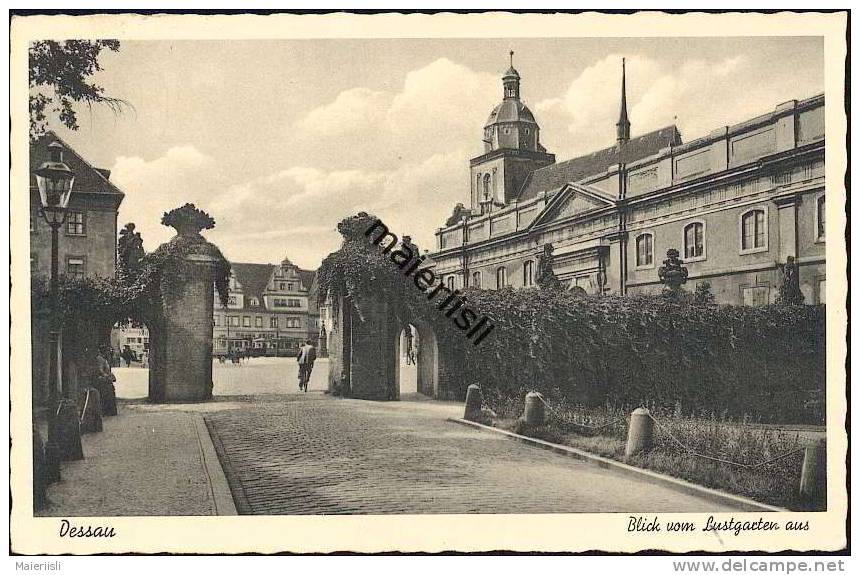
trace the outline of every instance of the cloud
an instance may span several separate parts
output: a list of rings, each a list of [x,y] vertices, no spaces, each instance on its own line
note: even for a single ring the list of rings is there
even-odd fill
[[[788,95],[794,93],[792,86],[777,82],[764,85],[757,79],[762,71],[753,66],[747,57],[739,56],[714,59],[690,59],[673,68],[646,56],[627,56],[627,97],[633,137],[674,123],[678,125],[684,138],[688,140],[703,136],[722,125],[738,122],[771,109]],[[613,54],[591,64],[569,82],[563,96],[544,99],[535,105],[542,131],[542,142],[562,159],[589,153],[613,144],[620,103],[621,54]]]
[[[111,170],[111,180],[127,194],[120,207],[118,218],[120,227],[129,222],[134,222],[141,233],[147,249],[151,250],[172,237],[174,231],[160,224],[163,213],[188,202],[204,206],[210,194],[218,187],[220,179],[215,160],[190,145],[171,147],[161,156],[152,160],[146,160],[137,156],[118,156]]]
[[[440,58],[407,74],[399,91],[375,91],[364,88],[351,88],[340,93],[335,99],[312,110],[294,124],[297,137],[303,144],[304,157],[310,160],[324,158],[327,164],[343,168],[353,168],[391,170],[411,162],[419,162],[435,154],[444,154],[456,149],[464,149],[463,162],[480,149],[483,121],[500,98],[501,87],[499,78],[479,72],[445,58]]]
[[[360,87],[346,90],[340,93],[334,101],[314,109],[297,122],[297,127],[303,135],[307,136],[331,138],[340,138],[360,135],[362,131],[382,123],[384,119],[384,110],[390,103],[392,98],[391,94]]]

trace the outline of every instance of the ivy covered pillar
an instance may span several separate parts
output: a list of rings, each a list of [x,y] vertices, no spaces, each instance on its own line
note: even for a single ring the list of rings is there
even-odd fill
[[[161,223],[176,228],[177,235],[146,258],[156,261],[159,272],[158,295],[146,322],[151,332],[151,363],[149,387],[149,400],[155,402],[176,402],[209,400],[212,396],[212,354],[214,287],[226,298],[226,283],[229,276],[229,266],[218,248],[204,239],[199,231],[214,227],[214,220],[191,204],[166,213]]]

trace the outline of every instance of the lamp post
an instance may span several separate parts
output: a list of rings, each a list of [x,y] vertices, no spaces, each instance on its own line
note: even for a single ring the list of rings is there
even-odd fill
[[[77,436],[77,445],[69,445],[69,441],[75,439],[61,432],[61,423],[71,408],[77,422],[76,408],[73,402],[64,401],[67,390],[63,390],[63,398],[60,397],[58,370],[59,340],[60,325],[58,295],[58,242],[59,230],[65,223],[74,180],[74,173],[63,161],[63,146],[57,140],[48,146],[50,160],[43,163],[34,173],[37,181],[43,218],[51,229],[51,267],[49,289],[50,311],[49,326],[49,372],[48,376],[49,402],[48,440],[46,447],[46,456],[49,478],[59,477],[59,460],[64,459],[81,459],[79,434],[72,434]]]

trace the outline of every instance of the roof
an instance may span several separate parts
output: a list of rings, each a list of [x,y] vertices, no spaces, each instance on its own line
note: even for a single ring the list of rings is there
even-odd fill
[[[512,66],[505,72],[503,78],[507,78],[512,77],[519,79],[521,77],[520,76],[517,70]]]
[[[255,306],[249,305],[250,298],[255,296],[262,305],[263,299],[263,294],[268,284],[274,270],[275,266],[271,264],[237,263],[231,263],[232,271],[236,280],[241,286],[246,299],[245,308],[263,309],[263,305]]]
[[[265,311],[263,304],[263,295],[275,270],[278,266],[271,264],[241,263],[231,263],[232,270],[236,280],[240,285],[245,296],[245,308]],[[316,271],[303,269],[295,267],[297,273],[302,283],[303,288],[310,292],[314,283]],[[259,299],[260,305],[252,307],[249,302],[251,297]]]
[[[630,163],[656,154],[662,149],[672,145],[682,144],[680,132],[674,124],[631,139],[621,148],[616,145],[576,158],[537,169],[529,175],[517,199],[522,201],[534,198],[542,193],[557,190],[567,183],[580,181],[588,177],[602,173],[612,166],[621,163]]]
[[[71,147],[54,133],[50,131],[36,141],[30,143],[29,157],[30,161],[30,184],[31,188],[37,187],[36,178],[32,172],[44,162],[50,160],[49,144],[58,141],[63,145],[63,160],[75,174],[73,193],[78,192],[96,193],[117,196],[120,201],[126,195],[109,180],[110,170],[95,168],[84,159]]]
[[[505,99],[493,109],[485,124],[485,127],[498,123],[517,122],[527,122],[537,124],[533,114],[523,102],[517,99]]]

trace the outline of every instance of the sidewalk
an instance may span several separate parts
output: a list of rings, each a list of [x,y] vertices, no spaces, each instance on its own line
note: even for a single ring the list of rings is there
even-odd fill
[[[49,505],[37,515],[45,516],[218,515],[228,515],[237,513],[200,413],[179,410],[176,405],[163,407],[119,402],[119,416],[104,418],[104,431],[82,435],[85,460],[62,463],[62,480],[48,487]]]

